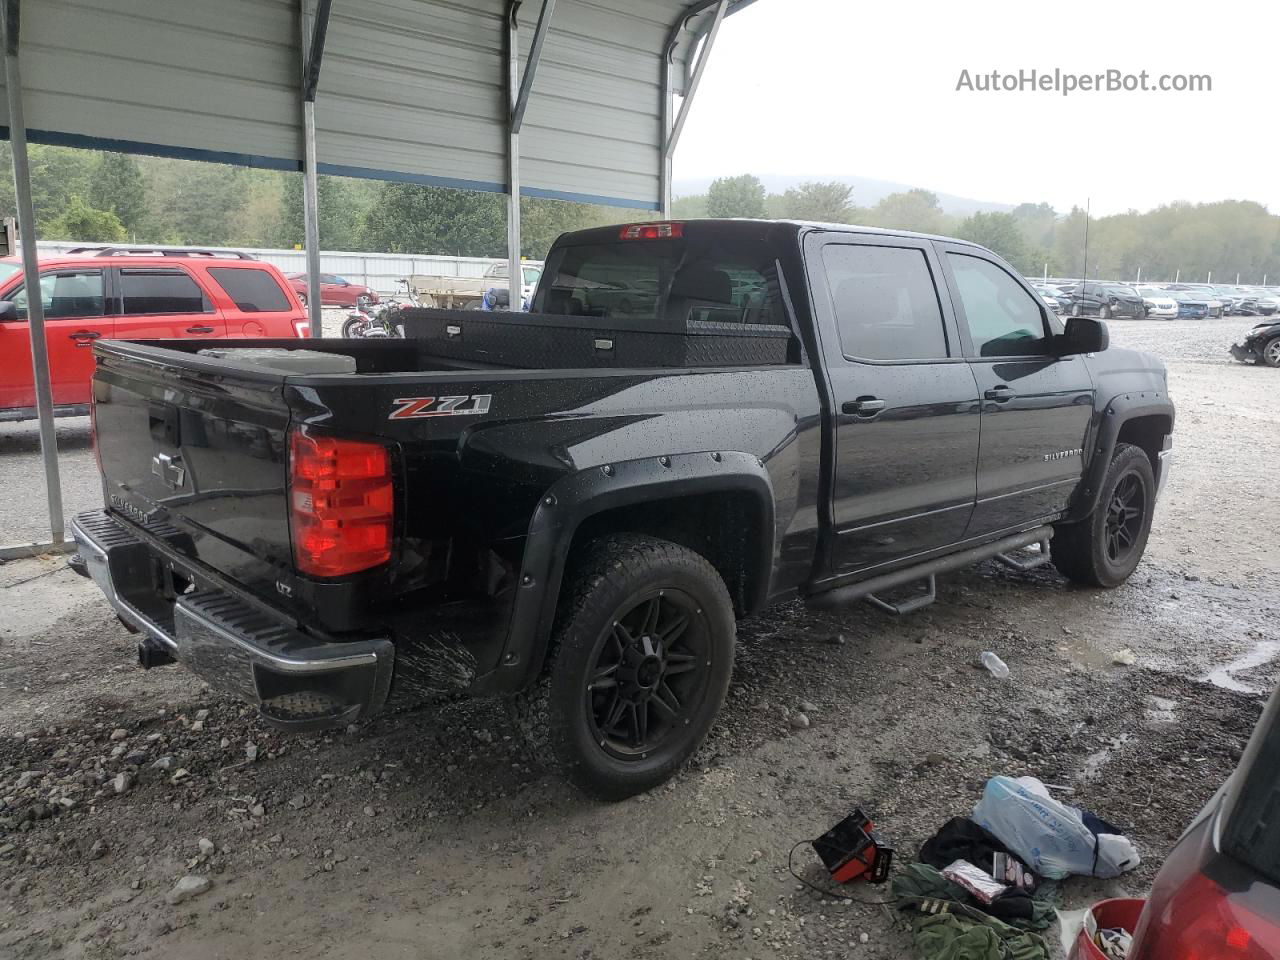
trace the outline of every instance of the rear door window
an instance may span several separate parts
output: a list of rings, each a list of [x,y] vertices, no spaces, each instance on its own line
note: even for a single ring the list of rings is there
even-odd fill
[[[121,268],[120,275],[124,315],[179,314],[212,312],[212,307],[195,281],[182,270],[158,268]]]
[[[270,272],[258,268],[209,267],[208,272],[243,312],[284,312],[292,309],[286,295]]]
[[[842,350],[846,358],[865,360],[928,360],[948,357],[948,346],[937,292],[924,250],[917,248],[846,244],[828,244],[823,250],[823,260],[835,310]]]

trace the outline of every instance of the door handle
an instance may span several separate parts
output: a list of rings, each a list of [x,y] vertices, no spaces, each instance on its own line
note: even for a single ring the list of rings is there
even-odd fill
[[[1011,388],[1006,385],[1001,384],[986,390],[983,397],[998,403],[1006,402],[1017,395]]]
[[[87,347],[91,346],[93,341],[101,337],[101,333],[97,331],[81,330],[68,335],[75,343],[76,347]]]
[[[857,416],[868,417],[873,416],[884,410],[886,406],[885,400],[871,396],[865,396],[843,403],[841,409],[843,414]]]
[[[198,325],[186,328],[186,332],[196,334],[214,333],[215,328],[211,326]]]

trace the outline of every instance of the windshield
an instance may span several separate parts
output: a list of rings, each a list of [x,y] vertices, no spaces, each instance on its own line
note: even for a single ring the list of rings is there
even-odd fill
[[[659,320],[678,326],[691,321],[774,324],[784,324],[775,256],[763,240],[749,237],[705,237],[572,244],[555,249],[548,260],[545,271],[554,281],[540,285],[533,307],[533,312],[618,319]]]
[[[1136,295],[1134,290],[1130,287],[1119,285],[1109,285],[1104,288],[1109,292],[1120,295],[1131,296]]]

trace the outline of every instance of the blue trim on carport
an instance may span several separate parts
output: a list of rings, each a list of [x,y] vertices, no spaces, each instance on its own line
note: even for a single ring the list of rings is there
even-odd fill
[[[181,147],[111,138],[29,129],[27,133],[29,142],[51,145],[217,163],[290,172],[301,172],[302,164],[297,160],[223,151]],[[317,164],[317,172],[326,175],[409,183],[463,190],[498,193],[506,193],[506,185],[502,183],[382,170],[321,162]],[[659,203],[639,200],[524,186],[520,191],[523,196],[652,211],[660,209]],[[8,125],[0,125],[0,140],[9,140]]]

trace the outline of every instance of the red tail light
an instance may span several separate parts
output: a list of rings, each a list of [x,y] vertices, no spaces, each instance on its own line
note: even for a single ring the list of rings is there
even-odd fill
[[[1275,960],[1280,957],[1280,925],[1277,921],[1275,907],[1280,893],[1247,867],[1213,851],[1216,815],[1209,815],[1192,828],[1168,856],[1157,877],[1137,928],[1130,960]],[[1232,893],[1206,874],[1205,869],[1229,870],[1232,875],[1230,885],[1239,889]]]
[[[1140,927],[1140,949],[1135,945],[1138,957],[1164,960],[1273,960],[1280,955],[1280,929],[1275,920],[1252,913],[1210,878],[1197,871],[1168,897],[1152,896]]]
[[[310,337],[310,323],[308,319],[295,319],[292,321],[295,333],[298,338],[306,338]]]
[[[389,453],[383,445],[316,434],[305,429],[294,429],[290,435],[290,483],[291,527],[295,564],[300,573],[318,577],[334,577],[364,571],[390,561],[394,512],[394,494]]]
[[[619,235],[621,240],[645,240],[679,238],[683,236],[683,222],[663,222],[659,223],[634,224],[622,227]]]

